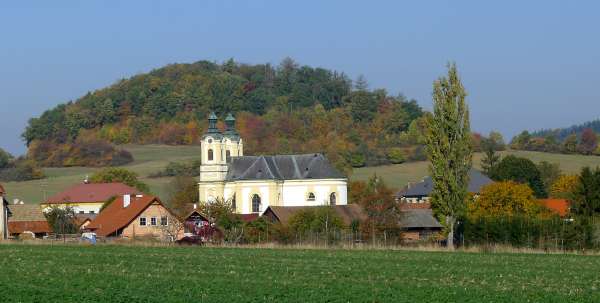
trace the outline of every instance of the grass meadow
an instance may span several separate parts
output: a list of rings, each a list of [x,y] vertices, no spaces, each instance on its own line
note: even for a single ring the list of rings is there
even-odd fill
[[[13,245],[0,245],[0,296],[2,302],[596,302],[600,301],[600,258],[596,256],[543,254],[440,252],[385,250],[252,249],[248,248],[160,247],[102,245],[94,246],[70,245]]]
[[[136,172],[140,176],[142,181],[148,184],[152,192],[164,200],[168,197],[168,185],[172,178],[147,178],[150,174],[163,169],[171,161],[188,161],[200,158],[200,146],[128,145],[124,147],[133,154],[135,161],[123,167]],[[65,168],[44,168],[46,179],[22,182],[13,182],[3,183],[8,193],[9,199],[17,198],[29,203],[41,203],[48,197],[57,193],[74,184],[82,182],[87,175],[92,175],[99,168],[71,167]],[[375,173],[386,181],[392,187],[398,189],[410,182],[420,181],[427,173],[428,162],[412,162],[403,164],[360,168],[355,169],[350,178],[354,180],[366,180]],[[600,166],[600,157],[596,156],[568,155],[521,151],[504,151],[503,155],[512,154],[532,159],[535,162],[546,161],[559,163],[563,171],[570,173],[578,173],[582,166]],[[474,157],[474,166],[478,169],[482,155],[477,152]]]

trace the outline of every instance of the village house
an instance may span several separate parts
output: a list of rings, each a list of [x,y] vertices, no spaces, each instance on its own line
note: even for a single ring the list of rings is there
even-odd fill
[[[263,212],[270,206],[300,206],[343,205],[347,204],[347,178],[333,167],[324,155],[318,153],[310,154],[262,156],[243,156],[243,142],[235,128],[235,120],[231,114],[226,119],[226,130],[222,133],[217,127],[217,118],[214,113],[209,116],[209,126],[201,141],[201,162],[199,182],[199,200],[210,202],[219,199],[230,200],[236,213],[245,214],[259,214]]]
[[[299,212],[316,208],[317,206],[270,206],[264,211],[263,216],[273,223],[280,223],[283,225],[288,225],[291,218]],[[351,227],[354,222],[362,222],[366,220],[367,216],[362,207],[356,204],[348,204],[346,205],[339,205],[331,206],[336,215],[341,219],[345,227]]]
[[[59,193],[48,198],[41,206],[45,211],[52,207],[64,207],[68,206],[73,207],[76,214],[98,214],[104,203],[113,198],[127,194],[131,195],[142,194],[139,190],[122,183],[85,183],[75,185]]]
[[[402,236],[403,240],[412,241],[417,241],[426,240],[437,237],[443,229],[443,227],[434,217],[431,209],[424,208],[420,209],[409,209],[403,210],[400,222],[400,226],[403,231]]]
[[[6,198],[5,199],[6,192],[3,187],[0,183],[0,240],[3,240],[8,238],[8,219],[11,214],[10,210],[8,206],[8,202]]]
[[[130,195],[126,194],[118,197],[105,208],[92,222],[87,225],[86,229],[101,237],[120,237],[132,239],[136,237],[145,237],[166,238],[170,237],[173,239],[183,237],[183,226],[177,217],[168,209],[163,204],[158,197],[150,195]],[[178,231],[178,226],[182,226]]]
[[[415,184],[408,183],[406,187],[399,191],[396,195],[396,200],[401,203],[416,204],[424,204],[428,207],[430,200],[430,195],[433,188],[433,182],[430,176],[424,178],[421,182],[413,183]],[[479,171],[472,168],[469,172],[469,177],[468,192],[476,195],[480,193],[482,187],[489,184],[494,183],[491,179]],[[413,206],[417,208],[424,208],[417,206]]]
[[[42,238],[52,232],[52,231],[39,205],[29,204],[23,204],[22,202],[18,204],[13,204],[9,206],[12,214],[8,220],[8,229],[10,237],[29,238]]]

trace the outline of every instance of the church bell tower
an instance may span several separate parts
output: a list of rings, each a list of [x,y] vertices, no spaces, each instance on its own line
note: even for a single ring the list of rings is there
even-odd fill
[[[226,125],[226,129],[223,134],[217,127],[217,117],[213,111],[208,118],[208,128],[201,140],[201,161],[199,183],[199,197],[201,201],[211,202],[218,198],[224,198],[224,189],[228,168],[228,164],[232,157],[243,156],[243,144],[241,139],[235,128],[235,119],[230,113],[225,120]]]

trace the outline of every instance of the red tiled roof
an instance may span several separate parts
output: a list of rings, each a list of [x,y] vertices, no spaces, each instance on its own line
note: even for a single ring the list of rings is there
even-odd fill
[[[27,231],[35,233],[50,233],[51,231],[50,227],[47,221],[20,221],[14,222],[8,221],[8,229],[9,233],[14,234],[19,234],[23,233]]]
[[[51,204],[59,204],[67,202],[87,203],[98,202],[103,202],[108,200],[112,197],[127,194],[138,194],[142,193],[138,190],[122,183],[95,183],[93,184],[79,184],[71,187],[66,190],[47,199],[46,203]]]
[[[141,197],[137,197],[132,194],[129,206],[124,207],[123,196],[119,196],[103,210],[98,215],[86,228],[92,230],[99,236],[108,236],[116,232],[120,229],[125,227],[134,220],[146,209],[152,204],[156,202],[164,206],[161,201],[157,197],[150,195],[144,195]]]
[[[538,201],[540,202],[539,203],[547,208],[552,211],[556,213],[562,217],[568,214],[570,205],[568,201],[565,199],[542,199]]]

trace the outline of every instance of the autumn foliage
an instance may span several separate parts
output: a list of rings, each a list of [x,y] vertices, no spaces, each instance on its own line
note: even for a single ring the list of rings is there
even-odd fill
[[[534,218],[546,214],[545,209],[538,204],[534,193],[528,185],[518,183],[511,181],[504,181],[488,184],[482,188],[479,196],[473,198],[467,205],[467,214],[470,218],[489,217],[509,217],[518,215]]]

